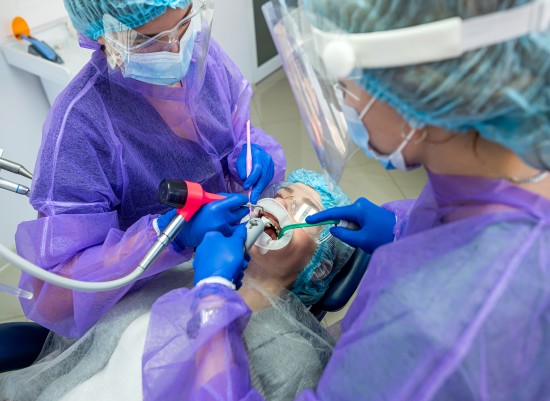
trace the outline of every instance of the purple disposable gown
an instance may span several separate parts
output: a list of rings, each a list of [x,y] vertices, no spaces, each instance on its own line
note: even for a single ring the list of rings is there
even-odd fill
[[[153,219],[169,209],[157,201],[157,188],[162,179],[183,179],[200,183],[209,192],[234,192],[243,190],[236,169],[236,160],[246,140],[246,125],[253,90],[234,64],[215,42],[211,41],[204,69],[199,69],[194,59],[182,87],[174,88],[151,85],[130,79],[109,71],[104,53],[99,49],[94,52],[90,61],[57,99],[44,126],[44,133],[33,181],[31,203],[39,214],[38,220],[21,223],[16,234],[17,251],[26,259],[50,271],[77,279],[96,282],[117,278],[133,270],[156,239],[152,223]],[[71,337],[81,335],[127,292],[139,288],[139,283],[117,290],[95,293],[72,291],[49,285],[24,274],[21,281],[21,287],[35,294],[33,301],[21,301],[27,317],[60,334]],[[273,158],[275,165],[274,180],[283,180],[286,161],[282,148],[274,139],[257,128],[252,128],[252,142],[263,147]],[[147,277],[187,260],[193,251],[178,253],[170,247],[142,277]]]
[[[502,181],[430,174],[428,183],[418,200],[393,202],[385,207],[397,213],[396,242],[379,248],[374,254],[357,296],[343,322],[343,333],[316,389],[304,390],[298,400],[415,400],[458,400],[462,401],[545,400],[550,398],[550,209],[550,201]],[[240,336],[249,312],[240,297],[229,289],[211,285],[190,290],[176,290],[159,299],[154,306],[143,361],[144,394],[147,400],[261,400],[260,396],[250,385],[247,362]],[[181,305],[182,310],[174,313],[174,305]]]

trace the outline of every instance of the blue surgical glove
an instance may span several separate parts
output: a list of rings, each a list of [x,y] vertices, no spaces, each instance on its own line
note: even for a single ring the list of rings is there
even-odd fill
[[[246,170],[246,155],[247,145],[245,144],[237,159],[236,167],[240,178],[244,181],[243,189],[247,190],[253,186],[250,201],[255,204],[258,200],[262,192],[267,188],[274,176],[274,163],[272,157],[260,146],[255,144],[251,144],[252,162],[252,168],[250,174],[247,179]]]
[[[186,247],[197,247],[201,242],[206,233],[212,231],[217,231],[227,235],[232,234],[243,217],[249,213],[249,209],[242,206],[248,202],[247,196],[240,194],[222,194],[227,198],[204,205],[199,210],[184,226],[172,243],[175,249],[179,251]],[[173,209],[157,218],[157,224],[160,231],[163,231],[176,214],[176,209]]]
[[[231,282],[236,285],[237,289],[241,287],[241,281],[243,277],[249,258],[244,256],[244,248],[247,232],[244,224],[238,226],[230,237],[226,237],[218,232],[210,232],[205,235],[203,240],[196,250],[195,257],[193,263],[195,272],[194,281],[195,285],[205,279],[213,277],[221,277]]]
[[[347,206],[334,208],[323,211],[306,218],[306,223],[316,223],[329,220],[347,220],[355,223],[359,225],[360,229],[355,231],[339,227],[334,227],[329,230],[334,236],[353,247],[360,248],[367,253],[371,253],[378,247],[387,243],[393,242],[394,238],[393,230],[396,223],[396,218],[393,213],[376,205],[364,198],[360,198],[354,203]]]

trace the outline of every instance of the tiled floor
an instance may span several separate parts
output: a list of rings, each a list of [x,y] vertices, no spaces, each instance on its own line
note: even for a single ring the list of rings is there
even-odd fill
[[[255,86],[255,94],[251,108],[252,122],[277,138],[284,148],[288,160],[287,172],[303,167],[320,171],[320,166],[311,144],[289,85],[282,70],[279,70]],[[352,158],[348,164],[340,184],[353,201],[362,195],[375,203],[380,204],[396,199],[413,198],[418,195],[426,179],[426,174],[422,169],[409,173],[394,171],[389,172],[385,170],[375,161],[368,159],[360,150]],[[18,301],[14,298],[0,294],[0,322],[18,320],[24,320]],[[3,265],[0,260],[0,282],[17,286],[18,278],[18,272],[12,268],[1,269]],[[325,322],[330,324],[340,319],[347,309],[340,312],[326,315]]]

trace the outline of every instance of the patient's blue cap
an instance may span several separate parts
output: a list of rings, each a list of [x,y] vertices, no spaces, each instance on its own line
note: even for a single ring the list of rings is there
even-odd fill
[[[300,273],[291,290],[306,305],[311,305],[320,300],[328,288],[331,281],[349,259],[354,249],[329,233],[330,227],[326,227],[322,236],[328,236],[328,238],[319,244],[310,262]],[[303,169],[299,169],[290,174],[287,181],[294,183],[302,183],[309,186],[319,193],[324,209],[349,205],[351,202],[349,198],[333,181],[331,187],[325,176],[314,171]]]

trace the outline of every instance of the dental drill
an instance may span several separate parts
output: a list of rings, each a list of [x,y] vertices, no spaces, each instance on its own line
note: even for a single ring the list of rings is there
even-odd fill
[[[0,170],[4,169],[9,172],[28,178],[28,179],[32,179],[32,174],[23,166],[17,163],[10,161],[6,159],[2,158],[3,153],[3,149],[0,149]],[[0,188],[16,193],[27,196],[30,194],[30,190],[27,186],[4,179],[0,178]]]
[[[106,291],[123,287],[138,279],[152,264],[155,260],[177,235],[188,220],[205,204],[225,198],[223,196],[212,194],[204,191],[200,184],[183,181],[174,181],[164,180],[159,187],[159,201],[164,204],[178,208],[176,215],[166,228],[158,237],[153,245],[133,272],[124,277],[114,280],[102,282],[87,282],[63,277],[44,269],[29,262],[0,244],[0,255],[21,270],[39,279],[60,287],[87,292],[93,292]],[[251,224],[248,230],[245,248],[243,251],[247,251],[259,237],[268,221],[264,217],[265,221],[257,218],[257,224]],[[33,295],[24,291],[21,296],[30,299]],[[12,296],[16,294],[12,290]]]
[[[258,218],[256,217],[249,220],[246,225],[247,234],[244,248],[247,253],[250,249],[257,241],[264,231],[265,227],[271,225],[268,219],[264,217]]]

